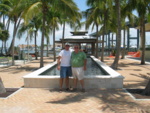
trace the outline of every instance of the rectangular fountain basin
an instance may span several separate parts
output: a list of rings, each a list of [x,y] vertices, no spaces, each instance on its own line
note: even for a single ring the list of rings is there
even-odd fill
[[[85,76],[84,83],[85,81],[85,87],[86,89],[97,88],[123,88],[123,81],[124,77],[114,70],[93,56],[90,56],[94,62],[96,62],[102,69],[108,73],[108,75],[107,75]],[[24,82],[24,87],[29,88],[59,88],[59,76],[52,76],[54,75],[48,76],[38,76],[42,73],[50,68],[51,68],[57,64],[57,62],[54,62],[33,72],[25,76],[23,76]],[[73,87],[73,79],[74,78],[70,77],[70,87]],[[80,85],[78,82],[78,87],[80,87]]]

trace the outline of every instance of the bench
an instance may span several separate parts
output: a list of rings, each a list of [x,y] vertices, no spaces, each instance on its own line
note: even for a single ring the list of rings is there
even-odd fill
[[[4,65],[7,64],[8,66],[9,62],[9,59],[7,58],[1,58],[0,61],[0,65]]]
[[[23,59],[24,59],[24,62],[29,61],[27,60],[32,61],[32,56],[31,55],[27,56],[29,55],[25,55]]]

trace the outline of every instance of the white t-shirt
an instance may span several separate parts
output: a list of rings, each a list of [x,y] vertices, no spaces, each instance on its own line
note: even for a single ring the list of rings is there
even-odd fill
[[[64,66],[71,66],[70,62],[72,50],[71,52],[70,48],[67,52],[67,50],[62,50],[59,54],[60,57],[61,55],[61,64],[59,65]]]

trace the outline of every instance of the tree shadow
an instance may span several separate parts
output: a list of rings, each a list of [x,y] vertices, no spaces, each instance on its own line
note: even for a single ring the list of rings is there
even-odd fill
[[[139,87],[143,86],[141,87],[146,87],[147,84],[150,78],[149,74],[150,75],[149,73],[144,74],[142,73],[137,74],[131,73],[130,75],[138,77],[144,79],[142,80],[124,80],[124,87],[127,88],[134,88],[139,86]],[[125,82],[129,82],[127,83],[125,85]],[[130,84],[131,83],[133,84]]]
[[[99,109],[102,111],[106,111],[108,110],[116,113],[122,111],[126,111],[126,110],[130,111],[128,108],[132,108],[137,109],[137,105],[139,110],[140,109],[144,110],[142,106],[138,104],[134,101],[131,99],[125,99],[127,98],[131,98],[126,96],[128,96],[125,92],[124,90],[120,89],[121,90],[113,89],[95,89],[93,90],[87,90],[87,92],[85,93],[78,92],[76,93],[62,93],[58,94],[58,97],[62,95],[66,95],[62,97],[64,98],[56,98],[48,101],[45,103],[58,104],[62,104],[79,103],[84,103],[88,102],[87,99],[91,99],[89,100],[98,103],[96,104],[101,106],[100,107]],[[132,109],[131,111],[132,112]]]
[[[19,66],[21,67],[17,67],[5,68],[1,69],[0,72],[4,73],[7,72],[12,73],[10,74],[15,74],[20,72],[25,71],[31,72],[36,70],[40,68],[35,67],[25,66]]]
[[[31,72],[36,70],[40,68],[40,62],[39,60],[34,60],[26,64],[19,64],[12,66],[2,67],[0,68],[0,72],[4,72],[2,73],[8,72],[14,74],[18,73],[22,71],[26,71]],[[54,62],[52,60],[51,62],[48,58],[43,60],[45,61],[43,62],[45,66],[46,65]],[[38,64],[39,66],[37,66]]]

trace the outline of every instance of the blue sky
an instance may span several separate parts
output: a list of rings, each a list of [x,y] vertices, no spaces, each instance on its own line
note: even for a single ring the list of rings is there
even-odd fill
[[[74,1],[77,5],[81,11],[83,11],[89,7],[87,6],[86,5],[86,0],[74,0]]]
[[[87,6],[86,5],[86,0],[74,0],[74,1],[77,5],[79,7],[80,11],[83,11],[87,9],[89,7]],[[20,40],[16,38],[15,45],[23,44],[27,44],[27,42],[25,40],[25,36],[26,38],[25,34]],[[59,40],[62,36],[62,26],[58,27],[61,28],[57,31],[56,32],[56,40]],[[67,37],[71,35],[70,32],[70,31],[74,31],[68,26],[66,26],[65,35],[65,37]],[[8,47],[10,43],[11,43],[12,39],[12,32],[13,26],[11,23],[10,30],[10,38],[8,42],[7,43]],[[150,46],[150,33],[146,33],[146,44],[149,44]],[[137,35],[135,35],[136,33],[136,29],[131,29],[130,31],[130,35],[133,37]],[[38,35],[37,44],[40,45],[41,43],[41,34],[39,31]],[[91,30],[90,27],[88,31],[89,34],[95,32],[95,28],[92,32]],[[133,45],[137,45],[136,44],[135,40],[131,40],[131,44]],[[51,40],[50,44],[52,44],[52,35],[50,35],[50,42]],[[34,44],[34,39],[31,43],[30,41],[30,44]],[[80,30],[85,30],[84,27]],[[0,43],[1,45],[1,41]]]

